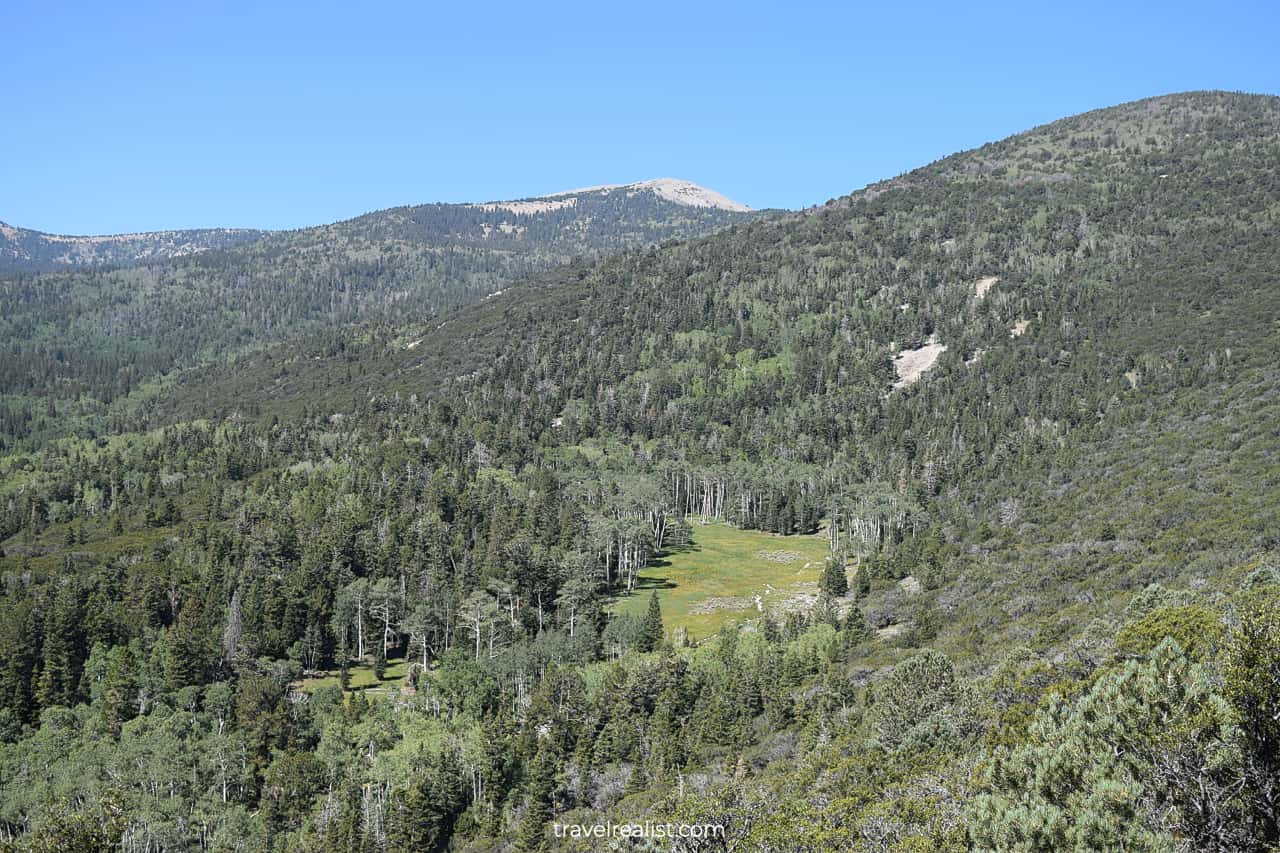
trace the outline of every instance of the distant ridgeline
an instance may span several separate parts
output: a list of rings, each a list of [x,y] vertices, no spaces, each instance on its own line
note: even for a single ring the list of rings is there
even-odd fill
[[[194,229],[101,236],[77,236],[55,235],[17,227],[0,222],[0,275],[77,269],[128,266],[151,261],[178,258],[213,249],[225,248],[261,238],[266,232],[249,229]]]
[[[0,296],[7,310],[0,317],[0,336],[9,350],[0,371],[0,397],[92,398],[107,403],[177,367],[197,365],[308,331],[337,329],[352,321],[418,321],[437,312],[493,294],[520,277],[583,258],[705,234],[755,216],[746,207],[689,182],[664,179],[642,183],[591,188],[535,199],[477,204],[436,204],[379,211],[340,223],[288,232],[206,231],[77,238],[57,237],[0,225],[0,271],[74,267],[77,271],[0,277]],[[0,431],[9,435],[27,433],[32,427],[3,427],[28,415],[0,408]]]
[[[643,182],[585,188],[537,198],[472,204],[432,204],[383,210],[338,224],[285,233],[235,228],[192,229],[98,236],[55,235],[0,223],[0,275],[128,266],[183,257],[276,236],[276,251],[315,246],[317,240],[349,241],[346,249],[378,250],[389,247],[379,242],[444,246],[453,244],[532,252],[533,245],[558,250],[565,257],[697,235],[741,219],[751,208],[688,181],[659,179]]]

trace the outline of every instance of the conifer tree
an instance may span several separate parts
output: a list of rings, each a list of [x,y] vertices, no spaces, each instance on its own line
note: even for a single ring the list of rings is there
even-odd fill
[[[556,763],[557,759],[552,750],[544,747],[539,749],[530,767],[527,791],[527,805],[519,833],[520,849],[527,851],[537,851],[545,848],[546,828],[553,815],[552,798],[554,791]]]
[[[848,583],[843,561],[836,558],[828,558],[825,563],[819,584],[821,590],[834,598],[843,597],[848,591]]]
[[[652,651],[660,646],[664,637],[664,629],[659,599],[655,590],[651,595],[647,611],[644,618],[639,646],[640,650],[644,652]]]
[[[122,724],[135,716],[137,712],[137,691],[136,662],[130,649],[126,644],[115,648],[109,653],[106,673],[103,680],[100,714],[104,724],[112,733],[118,733]]]

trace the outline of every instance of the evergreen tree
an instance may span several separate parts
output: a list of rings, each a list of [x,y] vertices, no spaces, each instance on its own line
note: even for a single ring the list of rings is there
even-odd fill
[[[834,598],[843,597],[848,591],[848,583],[845,568],[843,561],[830,556],[825,562],[819,585],[821,590]]]
[[[109,654],[106,673],[101,686],[101,697],[100,716],[105,726],[114,733],[118,734],[123,723],[136,716],[138,709],[137,663],[128,645],[115,647]]]
[[[67,579],[60,584],[45,619],[44,644],[38,690],[38,698],[41,705],[47,707],[54,705],[73,705],[78,697],[83,663],[87,655],[84,647],[83,622],[79,592],[73,580]]]
[[[206,624],[204,608],[200,600],[194,594],[184,600],[177,619],[166,635],[165,673],[168,684],[175,688],[205,683],[215,654],[214,640]]]
[[[425,750],[419,753],[414,763],[414,772],[410,783],[397,791],[393,801],[395,805],[388,827],[388,837],[390,849],[407,853],[431,853],[445,849],[452,833],[454,824],[466,801],[462,776],[456,760],[450,752],[428,754]]]
[[[650,598],[647,611],[643,621],[640,641],[638,645],[639,650],[643,652],[653,651],[662,644],[664,637],[664,630],[660,602],[656,591],[652,591]]]
[[[558,756],[548,747],[539,747],[530,767],[525,795],[526,809],[520,826],[519,837],[521,850],[536,851],[545,849],[547,837],[547,826],[554,813],[552,805]]]

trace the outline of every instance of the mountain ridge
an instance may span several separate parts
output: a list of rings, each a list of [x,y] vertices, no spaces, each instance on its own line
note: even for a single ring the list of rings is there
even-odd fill
[[[798,212],[804,214],[872,199],[890,189],[921,187],[932,181],[984,177],[1013,181],[1060,181],[1067,175],[1054,164],[1066,164],[1077,171],[1082,162],[1068,162],[1062,155],[1069,151],[1077,155],[1091,149],[1090,165],[1132,166],[1122,162],[1121,153],[1129,149],[1149,156],[1177,149],[1180,138],[1211,136],[1212,122],[1233,113],[1236,124],[1250,113],[1257,119],[1252,131],[1266,133],[1275,131],[1275,118],[1267,119],[1264,110],[1280,102],[1280,95],[1220,90],[1196,90],[1152,96],[1083,112],[1050,121],[970,149],[955,152],[901,174],[878,181]],[[1017,172],[1010,174],[1003,159],[1011,150],[1038,148],[1042,158],[1022,158]],[[951,172],[958,165],[962,165],[963,175]]]
[[[125,265],[183,257],[198,253],[232,246],[258,239],[268,233],[257,229],[224,228],[175,229],[102,235],[69,235],[49,233],[0,222],[0,275],[18,272],[33,273],[37,272]]]
[[[1072,181],[1055,177],[1055,158],[1041,159],[1042,134],[1058,135],[1082,120],[1114,119],[1153,108],[1167,129],[1179,123],[1168,119],[1197,104],[1236,104],[1245,109],[1236,125],[1239,132],[1258,132],[1259,140],[1280,139],[1280,97],[1196,92],[1183,96],[1165,95],[1071,116],[922,166],[897,178],[871,185],[877,192],[856,191],[844,198],[873,209],[859,214],[875,223],[888,199],[908,200],[913,192],[922,192],[921,203],[936,204],[942,191],[960,193],[960,198],[976,201],[987,183],[1004,191],[1043,191],[1050,203],[1059,208]],[[574,313],[580,298],[625,303],[639,294],[646,299],[665,297],[662,284],[629,293],[618,289],[623,283],[662,280],[663,276],[642,266],[652,254],[632,251],[601,261],[597,269],[612,286],[607,296],[585,282],[583,268],[551,270],[524,278],[480,303],[459,306],[422,325],[407,324],[381,332],[379,338],[396,339],[400,332],[422,344],[392,357],[402,362],[393,373],[400,377],[429,362],[437,349],[445,362],[456,364],[452,371],[426,373],[447,386],[506,356],[514,344],[504,327],[536,309],[557,316]],[[952,355],[967,369],[978,363],[983,346],[1005,345],[1005,339],[1021,338],[1033,321],[1022,315],[1001,319],[997,336],[987,341],[958,330],[993,279],[1001,282],[988,298],[1004,312],[1010,303],[1027,303],[1019,288],[1030,278],[1026,272],[1010,274],[1006,263],[968,261],[955,266],[969,270],[935,286],[937,293],[889,289],[875,300],[897,311],[876,363],[887,387],[896,379],[891,360],[932,341],[938,329],[952,327],[939,343],[956,350]],[[829,205],[744,222],[738,229],[683,242],[671,254],[698,253],[692,269],[723,252],[726,244],[739,247],[746,267],[766,249],[800,239],[825,240],[840,232],[848,204]],[[1123,154],[1133,161],[1126,166],[1153,197],[1148,203],[1168,204],[1190,179],[1163,171],[1184,154],[1175,147],[1181,143],[1169,130],[1146,152]],[[1098,222],[1063,210],[1064,221],[1039,224],[1044,245],[1060,244],[1054,266],[1099,250]],[[1112,173],[1123,149],[1103,147],[1087,152],[1088,169]],[[1012,174],[989,167],[987,155],[995,146],[1007,153],[1018,144]],[[925,251],[945,257],[966,252],[949,230]],[[435,334],[453,323],[469,329],[468,350],[455,346],[450,335]],[[1188,226],[1169,220],[1145,241],[1160,239]],[[1264,210],[1265,202],[1242,195],[1240,201],[1254,211]],[[911,249],[910,242],[893,244],[894,251]],[[1085,128],[1088,133],[1106,133],[1106,126]],[[980,168],[962,168],[966,158],[971,158]],[[572,325],[565,328],[566,335],[580,334]],[[342,358],[350,363],[353,352],[347,349]],[[1115,252],[1118,260],[1135,249]],[[814,219],[798,230],[792,224]],[[945,312],[929,302],[949,305]],[[951,364],[949,356],[937,364]]]
[[[688,198],[690,184],[677,182],[685,200],[675,202],[650,188],[593,190],[542,201],[489,204],[438,203],[380,210],[331,224],[263,234],[248,242],[102,269],[73,269],[35,274],[30,281],[0,276],[0,294],[13,309],[0,318],[0,335],[17,350],[41,350],[48,358],[38,370],[51,385],[69,391],[82,377],[106,371],[117,376],[120,389],[133,386],[134,377],[117,369],[116,356],[102,358],[116,348],[149,352],[148,378],[177,365],[190,365],[298,334],[364,320],[420,318],[503,291],[510,282],[569,262],[711,233],[762,214],[704,205],[720,197],[702,188]],[[20,375],[15,358],[0,366],[0,394],[30,387],[31,376]]]
[[[608,193],[616,190],[649,191],[669,201],[691,207],[713,207],[734,212],[746,213],[753,211],[749,206],[733,200],[716,191],[687,180],[675,178],[657,178],[629,183],[605,184],[578,188],[522,199],[506,201],[487,202],[482,205],[499,205],[530,201],[550,200],[596,193]]]
[[[0,274],[50,272],[124,266],[182,258],[201,252],[227,248],[277,235],[299,234],[414,211],[457,208],[493,213],[501,211],[519,216],[533,216],[576,206],[578,199],[604,199],[619,190],[652,195],[655,199],[685,208],[713,210],[734,214],[754,213],[750,207],[693,182],[674,178],[660,178],[629,183],[608,184],[567,190],[532,197],[476,202],[432,202],[383,208],[328,223],[274,230],[230,227],[159,230],[96,235],[56,234],[0,222]],[[488,239],[493,233],[515,235],[528,226],[502,222],[478,224],[482,237]]]

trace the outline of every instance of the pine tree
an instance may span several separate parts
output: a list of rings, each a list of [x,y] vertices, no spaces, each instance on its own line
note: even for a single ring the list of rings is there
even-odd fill
[[[656,590],[651,595],[647,611],[643,621],[641,637],[638,646],[641,652],[652,651],[660,646],[664,637],[664,629],[659,599]]]
[[[845,617],[841,630],[841,643],[847,649],[865,640],[871,633],[870,627],[862,610],[855,606],[851,608]]]
[[[854,588],[855,592],[858,597],[863,597],[869,594],[871,590],[871,573],[868,565],[864,563],[857,565],[855,571]]]
[[[45,620],[43,661],[38,688],[38,698],[42,706],[62,705],[71,706],[77,701],[83,663],[87,655],[84,648],[83,617],[78,589],[68,580],[58,590]]]
[[[682,740],[683,726],[680,718],[682,701],[679,691],[674,685],[664,690],[658,697],[650,725],[649,735],[652,743],[651,757],[658,771],[676,769],[684,764],[684,753]]]
[[[1259,840],[1270,846],[1280,842],[1280,791],[1276,783],[1280,776],[1280,606],[1272,603],[1247,611],[1227,650],[1225,670],[1225,694],[1240,721],[1244,744],[1246,789],[1250,804],[1251,822],[1258,830]]]
[[[1232,754],[1217,740],[1232,729],[1224,706],[1211,690],[1209,680],[1172,640],[1165,640],[1145,661],[1131,660],[1105,675],[1074,703],[1059,699],[1038,711],[1027,740],[1011,748],[999,747],[984,771],[983,784],[989,792],[976,797],[966,810],[973,844],[982,849],[1171,849],[1176,846],[1154,821],[1147,819],[1143,795],[1154,786],[1174,794],[1177,789],[1159,781],[1160,775],[1188,767],[1189,809],[1179,809],[1176,795],[1162,804],[1171,818],[1223,807],[1236,809],[1237,795],[1216,796],[1213,765]],[[1191,849],[1267,849],[1270,845],[1252,843],[1238,834],[1249,824],[1236,814],[1216,828],[1222,832],[1215,838],[1189,838]],[[1184,835],[1195,836],[1194,824],[1179,827]]]
[[[205,624],[204,606],[196,596],[189,596],[182,605],[176,621],[166,634],[165,676],[168,683],[173,688],[202,684],[206,681],[210,663],[215,655],[213,640]]]
[[[42,634],[42,621],[39,610],[28,600],[11,607],[0,622],[0,708],[13,712],[21,722],[34,721],[38,709],[34,694],[36,675],[39,670],[39,641]]]
[[[527,851],[537,851],[545,848],[546,834],[546,826],[553,816],[552,799],[554,788],[557,759],[552,750],[544,747],[539,749],[530,767],[526,794],[526,808],[519,832],[520,849]]]
[[[388,824],[389,849],[400,851],[436,851],[444,849],[451,835],[455,821],[466,803],[463,779],[457,762],[452,753],[430,754],[423,751],[417,757],[412,781],[398,791],[393,800],[395,806]]]
[[[102,685],[102,696],[100,714],[104,725],[112,732],[118,734],[122,724],[135,716],[138,710],[137,704],[138,692],[136,660],[128,646],[118,646],[109,653],[107,669]]]
[[[834,598],[843,597],[848,591],[848,582],[843,561],[833,558],[828,558],[825,563],[819,584],[821,590]]]

